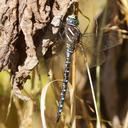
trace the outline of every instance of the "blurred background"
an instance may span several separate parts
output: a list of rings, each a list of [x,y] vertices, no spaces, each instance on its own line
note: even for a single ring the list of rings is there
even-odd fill
[[[42,91],[43,86],[48,86],[46,97],[46,101],[43,101],[46,106],[45,117],[47,124],[47,128],[66,128],[70,127],[75,128],[75,127],[80,128],[96,128],[96,118],[90,86],[82,53],[76,51],[76,87],[75,100],[76,110],[74,115],[76,122],[76,126],[71,125],[72,121],[70,120],[74,118],[72,118],[70,112],[71,112],[72,100],[70,96],[73,87],[70,85],[67,93],[64,108],[60,122],[57,125],[56,122],[57,102],[59,99],[61,90],[61,86],[63,78],[63,74],[65,58],[65,46],[60,41],[58,46],[53,46],[53,50],[54,54],[49,54],[49,52],[41,59],[39,65],[32,71],[30,75],[30,79],[25,83],[22,93],[31,99],[28,101],[23,101],[12,95],[11,87],[10,83],[11,79],[8,72],[6,71],[0,73],[0,128],[42,128],[40,106],[41,94],[43,97],[44,91]],[[101,123],[103,128],[128,128],[128,119],[127,115],[128,105],[128,71],[127,73],[128,65],[128,48],[127,39],[123,39],[123,36],[119,40],[117,33],[114,37],[110,34],[107,38],[103,39],[105,43],[114,42],[121,42],[121,44],[108,50],[104,53],[105,55],[103,59],[105,59],[104,63],[101,66],[101,72],[99,80],[100,80],[100,90],[97,90],[97,77],[96,73],[97,67],[90,68],[95,91],[96,93],[100,94],[99,105],[100,103],[100,111]],[[118,30],[127,30],[127,20],[125,16],[125,8],[123,9],[115,4],[119,0],[108,1],[104,0],[79,0],[79,6],[80,10],[90,19],[90,23],[87,32],[90,35],[95,32],[100,32],[99,28],[101,27],[103,17],[105,12],[105,8],[107,8],[106,22],[103,24],[109,27],[118,27]],[[88,20],[83,16],[79,12],[78,16],[80,23],[79,27],[82,33],[88,24]],[[88,62],[91,66],[92,61],[92,57],[87,53],[88,58]],[[88,47],[92,47],[91,42],[87,41]],[[49,87],[49,83],[54,80],[57,81],[51,83]],[[71,83],[71,75],[70,77],[69,83]]]

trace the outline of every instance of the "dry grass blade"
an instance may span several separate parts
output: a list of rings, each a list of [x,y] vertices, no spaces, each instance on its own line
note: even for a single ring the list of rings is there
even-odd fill
[[[128,110],[126,116],[126,117],[124,121],[124,125],[123,128],[128,128]]]
[[[9,100],[9,103],[7,108],[6,121],[7,121],[11,109],[11,105],[12,105],[11,103],[12,103],[12,99],[13,99],[13,91],[11,90],[11,92],[10,92],[10,100]],[[10,79],[10,83],[11,83],[11,79]],[[11,86],[11,84],[10,85]],[[11,77],[10,77],[11,78]]]
[[[76,52],[74,51],[73,57],[72,70],[72,88],[70,92],[70,97],[71,111],[71,116],[72,128],[76,128],[76,100],[75,96],[76,88]]]
[[[59,81],[63,81],[61,80],[53,80],[55,81],[48,82],[42,90],[41,94],[40,103],[41,119],[42,121],[42,128],[47,128],[46,120],[45,113],[46,108],[45,105],[46,96],[48,89],[51,85],[52,84],[55,82]]]
[[[101,128],[100,122],[100,118],[97,106],[95,94],[94,90],[93,86],[94,87],[93,85],[91,76],[89,68],[87,61],[86,62],[86,66],[89,79],[91,89],[92,93],[93,101],[94,101],[94,105],[96,113],[97,121],[97,126],[95,127],[100,128]]]
[[[93,100],[96,113],[97,123],[97,124],[96,128],[101,128],[100,119],[100,117],[98,109],[95,95],[94,89],[93,86],[94,88],[93,84],[90,71],[89,66],[87,61],[87,57],[85,53],[84,54],[84,50],[81,43],[81,49],[84,57],[84,61],[86,66],[88,76],[90,84],[92,95]]]
[[[100,112],[101,114],[100,109],[100,105],[101,107],[100,102],[100,97],[101,93],[100,95],[101,90],[100,86],[101,78],[101,74],[100,61],[100,57],[98,55],[98,51],[100,50],[102,43],[103,32],[101,32],[99,33],[100,37],[98,40],[98,45],[96,51],[97,49],[97,53],[96,66],[97,64],[96,69],[96,90],[97,92],[96,93],[97,97],[96,95],[97,99],[97,105],[96,103],[97,107],[95,107],[96,111],[97,119],[97,128],[100,128],[101,124],[100,126]],[[106,7],[105,9],[105,13],[104,11],[103,17],[101,23],[101,29],[105,24],[107,15],[107,11],[108,11]],[[95,105],[95,101],[94,99],[94,103]]]
[[[17,100],[15,96],[13,99],[13,101],[17,110],[17,113],[19,118],[19,122],[21,122],[23,120],[23,116],[22,115],[23,111],[21,107],[18,99]]]
[[[40,103],[41,116],[42,122],[42,126],[43,128],[47,128],[46,124],[45,115],[45,111],[46,107],[45,109],[45,103],[46,95],[48,88],[50,85],[50,83],[48,84],[42,89]]]
[[[13,97],[13,92],[11,91],[9,104],[8,105],[7,113],[6,118],[6,122],[7,120],[11,109],[11,105]]]

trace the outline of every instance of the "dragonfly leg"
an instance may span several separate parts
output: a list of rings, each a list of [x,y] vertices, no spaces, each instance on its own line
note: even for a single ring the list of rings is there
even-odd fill
[[[80,42],[79,41],[79,46],[82,53],[84,57],[84,63],[88,62],[87,61],[86,50],[82,43]]]
[[[83,31],[82,35],[85,35],[87,30],[88,30],[88,28],[90,24],[90,18],[83,14],[83,13],[79,8],[78,10],[83,17],[88,20],[88,23],[85,29],[84,28],[84,33]]]
[[[65,34],[64,30],[61,34],[59,31],[59,35],[62,41],[63,40],[65,39],[63,38]]]

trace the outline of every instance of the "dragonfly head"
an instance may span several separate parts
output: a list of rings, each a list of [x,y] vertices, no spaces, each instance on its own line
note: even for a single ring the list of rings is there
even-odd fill
[[[70,15],[66,18],[66,22],[68,25],[77,26],[79,25],[79,22],[76,16],[74,15]]]

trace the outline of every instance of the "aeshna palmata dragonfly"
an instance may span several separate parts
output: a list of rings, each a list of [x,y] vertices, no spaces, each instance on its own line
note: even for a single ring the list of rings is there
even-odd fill
[[[62,87],[61,95],[58,107],[57,117],[57,121],[58,123],[63,107],[65,98],[65,94],[67,90],[67,86],[69,78],[70,68],[72,59],[72,55],[75,49],[77,44],[81,41],[81,38],[83,38],[81,33],[78,27],[79,22],[75,15],[69,15],[66,19],[66,23],[64,27],[64,33],[66,41],[66,58],[64,68],[64,73]],[[123,39],[117,30],[112,30],[112,33],[106,34],[108,33],[106,30],[105,35],[103,32],[103,37],[104,37],[102,41],[101,48],[99,51],[100,52],[98,53],[103,52],[111,48],[120,45],[118,44],[122,44],[122,39]],[[86,48],[87,44],[82,42],[82,44],[85,48],[86,52],[91,50],[92,49],[87,47]],[[85,37],[91,36],[93,35],[97,40],[97,36],[94,34],[86,34]],[[97,52],[96,49],[93,49],[92,53],[95,57],[93,58],[96,58],[95,53]],[[115,37],[116,35],[116,38],[112,38]],[[110,38],[112,39],[109,39]]]

